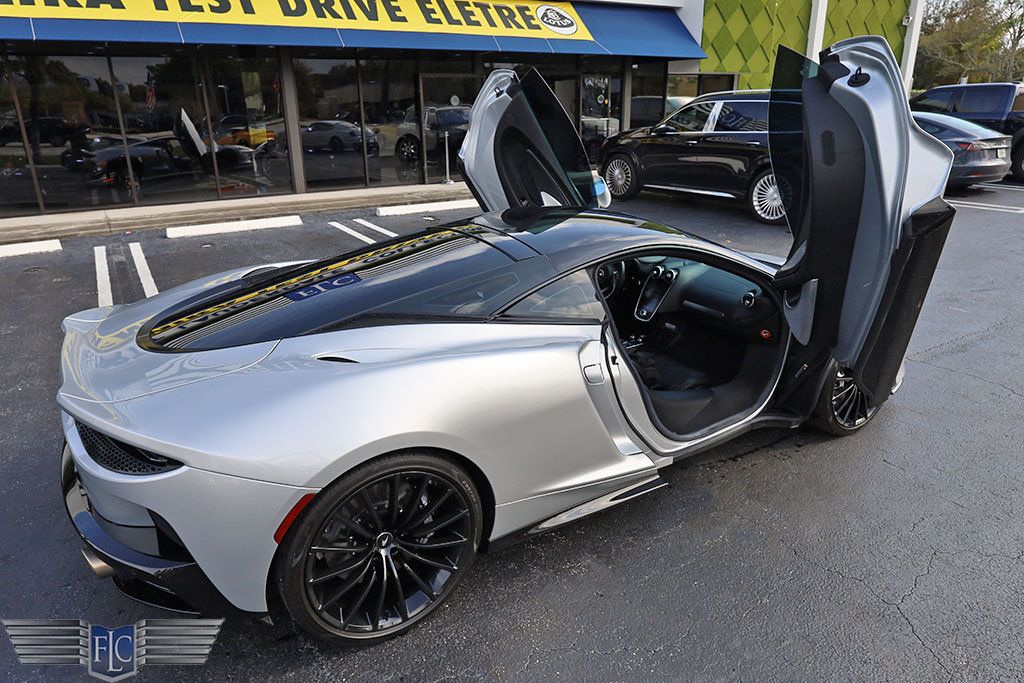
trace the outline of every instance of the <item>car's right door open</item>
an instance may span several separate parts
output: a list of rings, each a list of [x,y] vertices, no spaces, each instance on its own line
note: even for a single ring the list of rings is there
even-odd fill
[[[955,212],[941,199],[952,161],[951,151],[913,123],[896,58],[883,38],[864,37],[840,42],[822,51],[820,65],[782,47],[776,61],[769,116],[769,142],[773,167],[782,193],[794,239],[792,251],[776,277],[777,288],[783,292],[787,319],[799,344],[829,351],[838,363],[852,371],[854,379],[874,406],[883,402],[891,392]]]

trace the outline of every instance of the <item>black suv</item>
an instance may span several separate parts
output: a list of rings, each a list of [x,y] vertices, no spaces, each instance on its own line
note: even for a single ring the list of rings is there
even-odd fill
[[[987,83],[983,84],[962,84],[936,87],[910,100],[911,109],[915,111],[940,113],[960,118],[997,131],[1012,137],[1011,172],[1017,180],[1024,181],[1024,83]]]
[[[769,95],[768,91],[735,91],[704,95],[695,99],[653,126],[630,130],[607,139],[602,147],[599,161],[601,172],[613,197],[620,200],[631,199],[643,188],[677,191],[701,195],[745,200],[753,215],[764,223],[781,224],[785,222],[784,205],[770,165],[768,146],[768,117]]]

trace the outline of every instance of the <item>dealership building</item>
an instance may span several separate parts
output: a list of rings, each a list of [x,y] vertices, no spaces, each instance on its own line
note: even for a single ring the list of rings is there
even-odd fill
[[[0,35],[4,43],[0,111],[0,217],[376,186],[434,183],[457,173],[454,155],[465,132],[471,106],[485,75],[494,68],[538,68],[577,125],[591,155],[609,134],[658,121],[666,111],[708,91],[769,87],[774,54],[780,44],[813,57],[826,44],[857,34],[885,35],[909,79],[924,0],[635,0],[567,2],[524,0],[10,0],[0,5]]]

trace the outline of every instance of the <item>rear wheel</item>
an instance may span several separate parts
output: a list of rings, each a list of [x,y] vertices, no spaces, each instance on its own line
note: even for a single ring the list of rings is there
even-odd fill
[[[277,579],[283,602],[298,625],[319,638],[336,643],[384,639],[405,631],[434,611],[449,596],[473,563],[480,540],[483,516],[480,498],[467,474],[453,463],[429,454],[410,452],[383,458],[347,474],[318,495],[287,534],[282,547]]]
[[[772,170],[767,169],[760,172],[754,179],[748,192],[748,205],[751,211],[758,220],[766,224],[779,225],[784,224],[786,220],[785,208],[781,189]]]
[[[859,430],[877,414],[878,407],[869,405],[867,396],[856,384],[850,371],[834,362],[811,420],[811,424],[821,430],[834,435],[847,435]]]
[[[638,170],[632,159],[624,155],[615,155],[605,165],[603,176],[613,198],[620,200],[627,200],[636,196],[642,190]]]
[[[1012,155],[1011,172],[1014,177],[1017,181],[1024,182],[1024,141],[1023,143],[1018,144]]]
[[[329,139],[329,146],[332,151],[337,152],[344,152],[344,147],[343,143],[339,137],[334,136]]]

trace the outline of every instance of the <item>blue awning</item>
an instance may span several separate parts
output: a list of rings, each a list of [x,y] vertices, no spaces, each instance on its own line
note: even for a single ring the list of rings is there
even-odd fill
[[[582,40],[368,30],[313,28],[230,24],[38,18],[0,18],[0,40],[73,41],[97,44],[109,42],[243,45],[314,47],[415,49],[480,52],[519,52],[608,55],[680,59],[699,59],[707,56],[671,8],[588,3],[572,3],[594,40]]]

